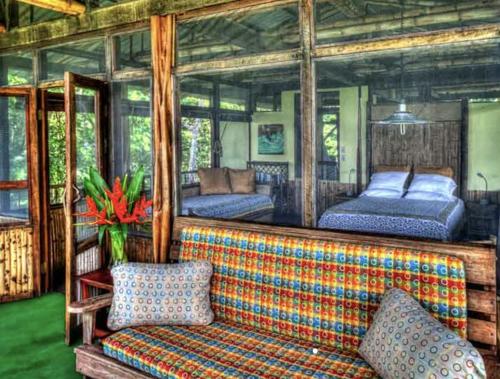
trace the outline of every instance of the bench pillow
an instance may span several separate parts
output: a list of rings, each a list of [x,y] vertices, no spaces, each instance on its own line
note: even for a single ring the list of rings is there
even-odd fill
[[[256,191],[256,170],[254,169],[240,170],[242,169],[228,169],[232,193],[243,194],[254,194]]]
[[[151,325],[208,325],[213,321],[214,315],[211,309],[209,296],[212,271],[212,265],[207,261],[198,261],[175,264],[162,264],[128,263],[114,267],[111,271],[113,278],[113,300],[108,319],[108,329],[117,330],[130,326]]]
[[[385,379],[394,378],[478,378],[486,378],[484,363],[478,351],[467,341],[461,338],[433,317],[414,299],[404,291],[395,288],[388,291],[385,295],[370,327],[363,339],[358,353]]]
[[[209,195],[224,194],[228,194],[232,192],[229,177],[226,168],[201,168],[197,171],[200,182],[200,195]]]

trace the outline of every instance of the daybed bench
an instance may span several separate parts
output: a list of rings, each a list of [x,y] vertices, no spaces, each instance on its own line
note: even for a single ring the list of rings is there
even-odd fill
[[[208,326],[174,327],[170,326],[146,326],[123,329],[102,340],[99,345],[91,345],[96,310],[110,305],[112,296],[106,295],[74,304],[69,308],[73,312],[83,314],[85,345],[76,349],[76,370],[87,377],[100,378],[213,378],[217,377],[266,378],[308,377],[321,378],[366,378],[377,377],[376,373],[356,352],[387,287],[399,287],[412,294],[434,316],[462,336],[466,335],[467,321],[465,273],[463,262],[455,257],[402,248],[394,248],[373,244],[330,241],[216,227],[191,226],[182,228],[179,261],[210,260],[214,268],[211,289],[211,300],[216,321]]]
[[[271,222],[274,211],[274,204],[271,192],[271,186],[267,185],[256,185],[256,193],[250,194],[228,194],[206,195],[200,196],[200,186],[194,186],[183,189],[182,215],[187,216],[196,216],[209,218],[230,219],[237,219],[250,221]]]

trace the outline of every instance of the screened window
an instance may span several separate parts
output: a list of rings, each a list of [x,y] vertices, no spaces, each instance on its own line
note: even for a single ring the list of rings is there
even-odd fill
[[[3,224],[27,220],[29,216],[28,187],[27,143],[26,130],[27,126],[26,119],[27,115],[26,110],[28,105],[25,97],[10,97],[0,96],[0,224]]]
[[[14,54],[0,56],[0,86],[15,85],[22,85],[31,84],[33,81],[33,60],[31,52],[24,53]]]
[[[290,49],[299,47],[299,21],[298,8],[296,4],[255,10],[248,10],[229,13],[200,20],[185,21],[178,24],[178,63],[182,64],[218,58],[239,56],[251,54]]]
[[[114,36],[115,56],[115,69],[120,70],[149,68],[151,65],[151,35],[149,30],[145,30],[115,37]]]
[[[113,87],[114,117],[113,148],[114,146],[114,175],[119,176],[136,171],[140,166],[144,167],[146,173],[145,186],[147,192],[152,192],[153,160],[152,120],[151,113],[151,83],[149,79],[122,82],[114,82]]]
[[[404,0],[400,1],[371,1],[367,2],[353,1],[346,1],[317,0],[315,5],[316,23],[316,35],[318,44],[324,44],[390,36],[416,32],[429,31],[498,22],[498,5],[494,2],[482,2],[478,10],[478,2],[470,1],[459,2],[455,0],[423,1]]]
[[[300,68],[295,66],[281,68],[239,71],[230,73],[194,75],[180,78],[181,97],[181,127],[179,133],[181,153],[182,214],[227,219],[254,220],[276,224],[301,225],[301,165],[300,152],[301,146],[300,97]],[[200,196],[200,179],[197,171],[203,168],[225,168],[229,170],[250,170],[252,190],[240,192],[232,190],[207,196]],[[262,111],[252,99],[271,99],[273,105]],[[186,105],[189,97],[193,103],[206,105],[198,107]]]
[[[76,43],[72,43],[41,50],[40,54],[41,60],[41,80],[53,80],[63,78],[64,72],[68,71],[79,74],[98,74],[106,72],[105,55],[105,45],[103,38],[94,40]]]

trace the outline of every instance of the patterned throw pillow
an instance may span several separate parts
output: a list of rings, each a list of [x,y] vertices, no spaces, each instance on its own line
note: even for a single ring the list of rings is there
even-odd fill
[[[108,318],[108,329],[117,330],[130,326],[149,325],[208,325],[213,321],[214,315],[211,309],[209,295],[212,272],[212,264],[207,261],[194,261],[180,264],[155,264],[133,263],[124,264],[114,267],[111,271],[114,283],[113,301]]]
[[[370,327],[363,339],[358,353],[385,379],[392,378],[486,378],[485,366],[481,356],[475,348],[467,341],[458,336],[424,310],[417,301],[400,289],[391,289],[385,295]]]

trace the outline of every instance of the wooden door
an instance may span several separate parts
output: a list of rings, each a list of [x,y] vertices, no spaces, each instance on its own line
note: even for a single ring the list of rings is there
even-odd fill
[[[0,303],[34,296],[40,293],[40,214],[38,151],[38,138],[36,124],[36,91],[30,87],[18,87],[16,88],[0,88]]]
[[[67,72],[64,78],[64,87],[66,122],[66,196],[64,204],[65,212],[65,250],[66,264],[65,283],[66,305],[77,299],[77,288],[78,276],[103,266],[104,260],[103,253],[98,245],[98,236],[96,227],[80,226],[75,225],[88,220],[76,215],[85,210],[85,200],[83,194],[83,177],[87,174],[90,167],[96,167],[106,178],[105,143],[107,125],[107,110],[108,88],[105,82]],[[66,312],[66,344],[71,343],[71,337],[75,324],[75,318]]]

